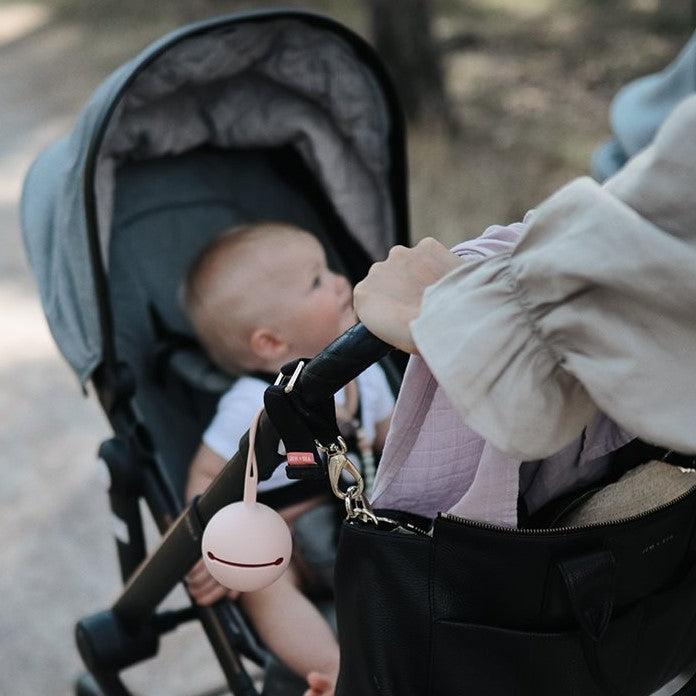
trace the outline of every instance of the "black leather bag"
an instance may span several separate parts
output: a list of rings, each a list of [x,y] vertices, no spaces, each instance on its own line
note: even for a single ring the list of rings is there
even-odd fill
[[[454,696],[461,693],[479,696],[647,696],[682,672],[696,659],[696,488],[666,505],[622,521],[571,528],[530,530],[497,527],[446,516],[436,518],[431,537],[383,522],[345,521],[341,530],[336,565],[336,606],[342,660],[336,696]],[[396,513],[380,510],[378,514],[393,518]]]

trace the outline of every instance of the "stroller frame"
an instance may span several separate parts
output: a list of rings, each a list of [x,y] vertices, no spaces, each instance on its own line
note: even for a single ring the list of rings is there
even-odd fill
[[[194,499],[168,528],[162,541],[154,552],[132,572],[123,591],[111,608],[83,619],[76,626],[76,638],[81,656],[103,693],[116,696],[130,696],[118,675],[119,670],[155,655],[159,636],[195,616],[200,620],[217,655],[230,687],[235,695],[252,696],[257,692],[236,651],[258,662],[264,658],[264,650],[255,640],[232,603],[224,602],[206,608],[200,607],[162,614],[154,613],[158,605],[199,557],[202,533],[208,521],[221,507],[242,499],[248,440],[248,432],[239,443],[239,450],[202,495]],[[384,357],[392,349],[357,325],[338,339],[303,371],[299,381],[311,389],[312,401],[323,403],[370,364]],[[255,449],[261,478],[267,475],[283,460],[277,451],[278,433],[265,411],[260,418]],[[123,506],[130,513],[137,502],[129,491],[122,495],[112,486],[110,493],[112,505]],[[160,490],[150,475],[154,469],[145,452],[139,465],[143,467],[143,488]],[[137,549],[119,547],[123,562],[138,561]],[[91,696],[96,693],[84,682],[78,686],[78,696]],[[126,462],[111,461],[113,468]],[[167,514],[162,501],[165,522]],[[110,447],[111,439],[102,448]]]
[[[293,10],[268,10],[224,16],[186,26],[155,42],[139,56],[131,74],[121,82],[107,106],[98,114],[83,166],[83,210],[101,343],[101,356],[97,365],[85,378],[92,383],[114,434],[100,445],[98,455],[108,470],[110,481],[108,493],[110,508],[117,525],[115,542],[124,589],[109,608],[81,619],[74,630],[78,650],[88,671],[75,684],[78,696],[130,696],[120,672],[158,654],[159,638],[187,621],[199,620],[233,695],[250,696],[258,693],[240,655],[262,666],[269,656],[234,603],[224,600],[211,607],[189,606],[173,611],[158,611],[159,604],[180,581],[200,556],[201,535],[206,523],[218,509],[242,497],[237,461],[246,447],[244,438],[240,444],[240,454],[231,460],[204,495],[183,509],[176,491],[161,470],[152,438],[133,405],[137,382],[128,365],[120,361],[113,339],[114,328],[108,279],[99,232],[99,218],[94,181],[98,164],[99,150],[119,101],[141,70],[183,39],[250,21],[260,23],[295,19],[338,36],[373,73],[383,93],[391,121],[388,146],[391,157],[389,188],[398,243],[407,243],[406,167],[404,123],[394,88],[372,47],[354,33],[333,20],[313,13]],[[156,549],[148,555],[139,501],[144,502],[163,537]],[[259,461],[279,461],[276,452],[259,454]],[[272,427],[265,418],[259,433]],[[269,437],[260,437],[258,452]]]
[[[76,625],[75,636],[81,657],[100,690],[95,693],[83,678],[78,685],[77,695],[100,693],[110,696],[128,696],[130,692],[119,677],[120,670],[152,657],[157,653],[159,637],[192,618],[199,620],[216,655],[232,693],[246,696],[258,693],[238,654],[238,650],[260,665],[267,656],[233,602],[220,602],[210,607],[191,606],[177,611],[156,613],[157,607],[199,557],[202,532],[207,522],[220,507],[240,499],[241,493],[230,484],[230,463],[198,503],[190,505],[172,522],[177,514],[176,502],[164,493],[167,487],[159,475],[142,428],[125,405],[111,414],[116,432],[131,429],[132,435],[127,443],[118,435],[102,444],[99,455],[108,466],[111,477],[109,495],[111,510],[128,525],[128,542],[119,537],[116,542],[125,588],[109,609],[82,619]],[[166,534],[158,547],[147,559],[138,502],[141,497],[145,500],[159,527]]]

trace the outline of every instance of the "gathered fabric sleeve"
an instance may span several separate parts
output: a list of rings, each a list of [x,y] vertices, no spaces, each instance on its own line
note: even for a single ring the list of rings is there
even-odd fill
[[[464,421],[506,454],[525,460],[547,457],[572,441],[599,409],[625,429],[649,441],[686,452],[696,452],[696,368],[696,190],[696,96],[685,100],[662,126],[653,143],[603,186],[585,177],[573,181],[539,206],[531,215],[520,243],[511,251],[460,266],[426,291],[419,316],[410,326],[418,350]]]
[[[452,509],[461,514],[470,514],[478,519],[515,525],[517,516],[518,470],[519,462],[510,464],[509,458],[499,457],[480,435],[465,425],[424,362],[419,356],[411,356],[404,376],[372,492],[371,502],[378,507],[405,510],[431,518],[438,512]],[[517,243],[525,227],[524,223],[514,223],[508,226],[494,225],[486,229],[481,236],[458,244],[451,250],[467,262],[508,251]],[[501,471],[495,494],[491,497],[489,488],[476,479],[484,462],[493,464],[488,470]],[[469,509],[462,505],[462,500],[474,487],[473,495],[468,496]],[[494,478],[485,474],[486,480]],[[476,497],[476,491],[484,494]]]
[[[508,225],[495,224],[486,228],[482,234],[476,238],[464,241],[453,247],[451,251],[465,261],[481,259],[497,254],[510,251],[519,240],[526,227],[526,222],[534,211],[529,211],[522,222],[515,222]]]

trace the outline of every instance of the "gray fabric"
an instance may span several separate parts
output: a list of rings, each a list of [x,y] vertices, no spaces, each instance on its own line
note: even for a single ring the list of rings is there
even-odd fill
[[[21,204],[22,227],[28,257],[38,282],[43,308],[56,344],[83,384],[101,359],[101,339],[86,233],[84,184],[96,190],[101,251],[108,269],[115,171],[124,161],[172,155],[207,144],[239,148],[289,144],[298,150],[327,192],[350,233],[376,259],[384,257],[395,239],[388,185],[390,124],[382,95],[373,76],[338,35],[291,19],[258,23],[250,22],[187,36],[167,44],[166,37],[112,74],[96,91],[82,111],[71,133],[42,151],[26,175]],[[100,121],[115,104],[98,156],[95,181],[84,181],[88,150]],[[164,52],[151,62],[153,50],[166,44]]]
[[[696,353],[696,195],[696,96],[691,96],[675,109],[648,147],[602,187],[585,177],[574,181],[538,207],[517,247],[510,253],[463,265],[427,290],[419,318],[410,325],[419,350],[465,422],[503,452],[523,460],[543,458],[561,449],[576,437],[599,409],[627,431],[648,441],[688,453],[696,452],[696,371],[693,364]]]
[[[610,120],[613,137],[594,152],[591,165],[593,176],[599,181],[603,181],[616,173],[628,159],[636,154],[651,142],[658,128],[678,103],[696,91],[696,31],[673,61],[662,71],[636,79],[619,90],[612,102],[610,110]]]
[[[105,203],[100,210],[103,224],[109,220],[108,198],[112,167],[125,156],[138,159],[178,153],[204,143],[225,147],[253,147],[294,144],[323,184],[347,226],[373,256],[381,259],[395,237],[381,233],[392,228],[385,175],[389,164],[384,142],[389,129],[384,106],[373,77],[352,56],[352,50],[339,41],[298,22],[288,21],[241,28],[231,32],[206,35],[173,48],[138,75],[125,96],[105,136],[97,174],[97,186]],[[195,88],[186,88],[193,81]]]

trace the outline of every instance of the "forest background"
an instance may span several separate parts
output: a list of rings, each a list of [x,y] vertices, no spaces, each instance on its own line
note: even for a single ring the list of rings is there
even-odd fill
[[[687,39],[694,24],[694,3],[687,0],[290,0],[285,2],[213,0],[171,0],[146,4],[137,0],[45,0],[55,11],[56,22],[78,22],[90,32],[90,58],[104,73],[165,32],[187,22],[225,12],[281,5],[314,10],[338,19],[375,44],[393,74],[404,105],[411,116],[409,129],[410,195],[413,237],[432,235],[448,242],[475,235],[488,224],[515,220],[570,178],[587,172],[591,152],[608,133],[608,103],[617,90],[630,79],[663,68]],[[433,80],[436,67],[441,74]]]

